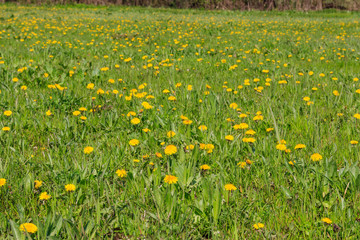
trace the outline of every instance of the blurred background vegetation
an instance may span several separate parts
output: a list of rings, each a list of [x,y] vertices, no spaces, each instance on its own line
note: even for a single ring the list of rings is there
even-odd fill
[[[106,5],[124,5],[160,7],[185,8],[217,9],[224,9],[255,10],[301,10],[305,11],[312,10],[335,9],[346,10],[360,10],[360,0],[0,0],[1,3],[9,2],[13,2],[21,4],[83,4]]]

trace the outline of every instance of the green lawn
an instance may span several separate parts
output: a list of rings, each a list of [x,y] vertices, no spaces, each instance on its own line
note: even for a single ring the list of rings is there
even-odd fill
[[[160,9],[127,7],[51,6],[47,7],[0,5],[0,239],[307,239],[358,239],[360,235],[360,171],[359,167],[360,115],[360,13],[328,11],[324,12],[246,12]]]

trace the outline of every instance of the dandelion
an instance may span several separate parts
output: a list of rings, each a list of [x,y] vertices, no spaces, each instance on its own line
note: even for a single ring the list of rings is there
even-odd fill
[[[4,110],[4,115],[7,116],[11,116],[12,115],[12,111],[8,110],[6,110],[5,112]]]
[[[131,124],[136,125],[140,123],[140,119],[139,118],[135,118],[131,120]]]
[[[226,137],[225,135],[225,139],[229,141],[233,141],[234,139],[235,138],[231,135],[227,135]]]
[[[190,125],[193,121],[188,119],[184,120],[183,119],[183,124],[186,125]]]
[[[69,192],[75,191],[76,187],[74,184],[69,184],[65,185],[65,189],[68,193]]]
[[[319,161],[323,159],[323,158],[319,153],[315,153],[311,155],[311,160],[314,161]]]
[[[94,148],[89,146],[88,146],[84,148],[84,153],[87,154],[91,154],[89,153],[93,152]]]
[[[237,189],[233,184],[227,184],[224,186],[225,190],[229,191],[233,191]]]
[[[4,178],[0,178],[0,187],[4,186],[6,183],[6,179]]]
[[[81,112],[79,111],[74,111],[73,114],[75,116],[77,116],[81,114]]]
[[[37,232],[38,230],[37,226],[35,224],[31,223],[24,223],[20,225],[20,230],[24,232],[33,233]]]
[[[208,129],[207,126],[203,125],[201,125],[197,128],[201,131],[206,131]]]
[[[2,130],[5,131],[10,131],[10,127],[3,127]]]
[[[244,169],[245,168],[247,163],[245,162],[240,162],[237,164],[240,168]]]
[[[203,165],[202,166],[201,164],[200,169],[205,171],[207,170],[210,170],[211,167],[209,165],[205,164]]]
[[[246,123],[239,123],[241,124],[237,124],[232,127],[236,130],[242,129],[246,129],[250,126]]]
[[[277,149],[281,151],[285,151],[286,149],[286,145],[282,144],[278,144],[276,147],[276,149]]]
[[[327,224],[332,224],[332,220],[331,219],[326,217],[327,218],[322,218],[321,221]]]
[[[257,223],[252,226],[257,230],[262,229],[260,228],[264,228],[264,224],[262,223]]]
[[[171,175],[166,175],[164,179],[165,183],[171,184],[175,184],[178,180],[179,179],[175,176]]]
[[[35,189],[39,189],[42,185],[43,182],[38,180],[36,180],[34,181],[35,185]]]
[[[168,131],[170,132],[167,132],[167,137],[170,138],[174,137],[176,134],[176,133],[172,131]]]
[[[129,145],[134,146],[140,145],[138,144],[140,143],[139,140],[135,139],[131,139],[129,142]]]
[[[166,155],[172,155],[176,153],[177,153],[177,147],[174,145],[170,145],[166,146],[166,147],[164,151]]]
[[[358,141],[354,140],[352,140],[351,139],[350,144],[354,145],[358,144]]]
[[[119,168],[116,172],[116,175],[117,173],[118,177],[123,178],[127,176],[127,174],[126,170],[122,169],[120,170]]]
[[[307,147],[303,144],[297,144],[295,147],[295,149],[302,149]]]
[[[49,200],[51,197],[51,195],[48,195],[47,192],[42,192],[39,197],[40,200]]]

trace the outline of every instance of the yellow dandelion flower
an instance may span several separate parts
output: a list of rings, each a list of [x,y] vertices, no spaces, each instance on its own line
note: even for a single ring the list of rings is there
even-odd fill
[[[33,233],[37,232],[38,230],[37,226],[35,224],[31,223],[24,223],[20,225],[20,230],[24,232]]]
[[[171,184],[175,184],[178,180],[179,179],[175,176],[171,175],[166,175],[164,179],[165,183]]]
[[[176,153],[177,153],[177,147],[174,145],[170,145],[166,146],[166,147],[164,151],[166,155],[172,155]]]
[[[75,191],[76,187],[74,184],[69,184],[65,185],[65,189],[68,193],[69,192]]]
[[[227,184],[224,186],[225,190],[229,191],[233,191],[237,189],[233,184]]]
[[[116,172],[116,175],[117,173],[118,177],[123,178],[127,176],[127,174],[126,170],[122,169],[120,170],[119,168]]]

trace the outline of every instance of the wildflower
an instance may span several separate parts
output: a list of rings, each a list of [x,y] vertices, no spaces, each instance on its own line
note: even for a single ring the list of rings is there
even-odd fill
[[[245,168],[246,164],[246,162],[239,162],[237,165],[241,168]]]
[[[51,197],[51,195],[48,195],[47,192],[42,192],[39,197],[40,200],[49,200]]]
[[[6,179],[2,178],[0,178],[0,187],[4,186],[6,183]]]
[[[227,184],[224,186],[225,190],[229,191],[233,191],[237,189],[233,184]]]
[[[241,129],[246,129],[250,126],[246,123],[239,123],[241,124],[237,124],[232,127],[236,130]]]
[[[129,142],[129,145],[134,146],[140,145],[139,144],[139,140],[135,139],[131,139]]]
[[[178,180],[179,179],[175,176],[171,175],[166,175],[164,179],[165,183],[171,184],[175,184]]]
[[[15,77],[11,80],[14,82],[18,82],[19,80],[19,79]]]
[[[274,128],[268,128],[267,127],[266,132],[270,132],[274,130]]]
[[[170,138],[174,137],[176,134],[176,133],[172,131],[168,131],[170,132],[167,132],[167,137]]]
[[[163,157],[161,153],[157,152],[155,154],[156,157],[161,158]]]
[[[131,124],[136,125],[140,123],[140,119],[139,118],[135,118],[131,120]]]
[[[311,160],[314,161],[318,161],[323,159],[323,158],[319,153],[315,153],[311,155]]]
[[[355,119],[360,119],[360,114],[356,113],[356,115],[355,113],[353,117],[357,118]]]
[[[201,125],[197,128],[201,131],[206,131],[207,130],[207,126],[203,125]]]
[[[172,96],[171,96],[167,98],[169,99],[167,100],[172,101],[176,101],[176,97]]]
[[[286,149],[286,145],[282,144],[278,144],[276,147],[276,149],[277,149],[281,151],[285,151]]]
[[[238,107],[238,105],[236,103],[232,103],[228,106],[233,109],[239,108]]]
[[[327,224],[332,224],[332,220],[329,218],[322,218],[321,221]]]
[[[81,114],[81,112],[79,111],[74,111],[73,114],[75,116],[77,116]]]
[[[4,110],[4,115],[7,116],[11,116],[12,115],[12,111],[8,110],[6,110],[5,112]]]
[[[27,86],[23,85],[23,87],[22,85],[20,89],[25,91],[26,89],[27,91]]]
[[[91,154],[89,153],[93,152],[94,148],[89,146],[88,146],[84,148],[84,153],[87,154]]]
[[[225,139],[229,141],[233,141],[234,139],[235,138],[231,135],[227,135],[226,137],[225,135]]]
[[[42,185],[43,182],[38,180],[36,180],[34,181],[35,185],[35,189],[39,189]]]
[[[46,113],[47,116],[51,116],[52,114],[50,110],[49,109]]]
[[[142,105],[145,109],[151,109],[154,107],[152,106],[147,102],[143,102]]]
[[[116,175],[117,173],[118,177],[123,178],[127,176],[127,174],[126,170],[122,169],[120,170],[119,168],[116,172]]]
[[[243,138],[242,141],[245,142],[249,143],[253,143],[257,140],[256,139],[252,138]]]
[[[177,153],[177,147],[174,145],[170,145],[166,146],[166,147],[164,151],[166,155],[172,155],[176,153]]]
[[[10,131],[10,127],[3,127],[2,130],[5,131]]]
[[[257,230],[263,228],[264,228],[264,224],[262,223],[257,223],[252,226]]]
[[[244,133],[247,135],[255,135],[256,132],[253,130],[251,129],[247,131]]]
[[[75,191],[76,187],[74,184],[69,184],[65,185],[65,188],[67,192],[70,192]]]
[[[24,232],[33,233],[37,232],[38,230],[37,226],[35,224],[31,223],[24,223],[20,225],[20,230]]]
[[[359,144],[358,143],[358,141],[354,140],[352,140],[349,142],[353,145]]]
[[[307,147],[303,144],[297,144],[295,147],[295,149],[302,149]]]
[[[84,121],[87,120],[87,117],[83,116],[81,116],[80,119]]]
[[[186,125],[190,125],[193,121],[188,119],[184,120],[183,119],[183,124]]]
[[[339,96],[340,95],[338,91],[336,90],[334,90],[333,93],[335,96]]]
[[[207,170],[210,170],[211,167],[209,165],[205,164],[203,165],[202,166],[201,164],[200,169],[205,171]]]

